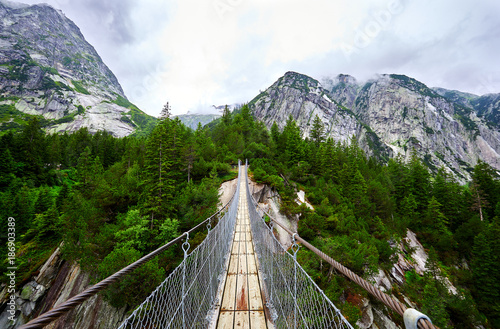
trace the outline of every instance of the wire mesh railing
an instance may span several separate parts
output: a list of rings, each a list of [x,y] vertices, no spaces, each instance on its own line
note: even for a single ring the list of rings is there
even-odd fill
[[[189,253],[189,243],[187,239],[182,246],[184,253],[184,260],[119,327],[120,329],[143,328],[206,328],[214,316],[214,307],[217,302],[217,294],[219,286],[224,277],[226,261],[229,255],[238,207],[240,183],[242,172],[240,167],[235,195],[227,211],[214,228],[209,230],[205,239],[196,249]]]
[[[260,209],[249,190],[247,174],[246,170],[243,174],[246,180],[248,205],[251,226],[255,248],[258,257],[259,267],[265,282],[266,305],[276,328],[353,328],[347,321],[341,313],[298,263],[296,259],[296,255],[299,247],[295,240],[290,253],[286,251],[273,234],[272,228],[268,227],[264,220],[264,213],[259,213]]]

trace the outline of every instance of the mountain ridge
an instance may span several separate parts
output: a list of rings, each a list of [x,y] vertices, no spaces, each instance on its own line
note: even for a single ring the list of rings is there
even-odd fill
[[[326,136],[340,142],[348,142],[354,137],[366,153],[385,160],[399,156],[409,159],[413,151],[433,170],[443,167],[463,182],[470,180],[470,173],[475,164],[480,160],[487,162],[496,170],[500,170],[500,132],[494,120],[498,119],[499,95],[479,96],[437,88],[431,89],[421,82],[405,75],[397,74],[383,74],[360,85],[355,78],[344,74],[331,78],[324,78],[322,82],[302,74],[294,72],[288,72],[272,85],[249,102],[253,114],[269,128],[275,121],[281,130],[290,114],[296,120],[303,133],[304,138],[309,136],[314,116],[318,115],[325,126]],[[465,101],[468,96],[470,100],[470,104]]]
[[[63,12],[46,4],[30,5],[21,5],[1,0],[0,5],[0,82],[1,130],[20,128],[29,117],[36,116],[43,117],[43,124],[47,132],[75,131],[85,126],[92,132],[106,130],[119,138],[138,131],[150,129],[151,124],[154,120],[128,101],[118,80],[112,71],[108,68],[92,45],[87,42],[77,25],[65,16]]]

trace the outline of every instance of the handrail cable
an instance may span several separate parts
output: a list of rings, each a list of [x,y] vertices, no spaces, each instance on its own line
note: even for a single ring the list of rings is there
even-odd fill
[[[252,194],[250,193],[254,205],[260,209],[265,214],[269,217],[272,222],[278,225],[282,228],[289,234],[295,237],[295,239],[312,251],[318,256],[330,264],[341,273],[359,285],[387,306],[402,316],[407,308],[406,306],[399,301],[391,297],[341,264],[305,240],[275,219],[257,203]],[[418,322],[418,328],[421,329],[440,329],[439,328],[426,319],[422,317]]]
[[[211,220],[218,215],[230,205],[234,198],[236,193],[234,193],[230,200],[218,211],[194,227],[180,235],[166,244],[162,246],[122,269],[99,282],[89,287],[82,292],[64,302],[25,324],[19,327],[19,329],[35,329],[42,328],[78,306],[94,295],[103,290],[113,283],[119,280],[124,276],[130,273],[137,268],[153,258],[174,244],[178,243],[185,237],[189,237],[189,234],[193,232]]]

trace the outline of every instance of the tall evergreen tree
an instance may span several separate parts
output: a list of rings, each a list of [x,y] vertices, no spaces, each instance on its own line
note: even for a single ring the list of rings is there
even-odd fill
[[[471,266],[474,280],[474,294],[475,298],[478,302],[478,307],[480,311],[487,315],[492,324],[492,328],[500,326],[500,243],[499,239],[500,233],[500,226],[496,221],[493,224],[489,225],[488,229],[476,236],[474,240],[473,255]]]
[[[174,196],[175,184],[171,171],[174,164],[171,155],[174,151],[173,138],[171,128],[173,124],[171,119],[168,118],[160,120],[148,139],[146,143],[145,174],[144,207],[146,212],[150,218],[150,227],[152,230],[158,219],[164,218],[173,211],[172,202]]]
[[[323,142],[325,138],[324,135],[324,125],[318,115],[315,115],[310,135],[311,139],[317,147]]]
[[[45,134],[41,128],[40,120],[35,116],[23,129],[20,136],[20,146],[23,153],[23,161],[25,165],[23,169],[25,173],[29,173],[34,180],[42,183],[46,179],[42,175],[46,161],[46,157],[47,153],[46,148]]]
[[[303,159],[304,153],[303,142],[300,129],[291,115],[290,115],[284,128],[281,138],[283,139],[285,146],[285,155],[287,163],[291,166],[297,165]]]

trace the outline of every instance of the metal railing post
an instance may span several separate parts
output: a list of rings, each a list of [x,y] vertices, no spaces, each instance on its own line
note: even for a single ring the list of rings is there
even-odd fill
[[[189,238],[189,234],[186,234],[186,241],[182,244],[182,248],[184,252],[183,268],[182,281],[182,299],[181,303],[182,307],[182,320],[183,328],[186,329],[185,308],[185,302],[186,294],[185,290],[186,282],[185,284],[186,278],[186,265],[187,261],[188,253],[190,246],[189,241],[188,243]]]
[[[297,310],[298,306],[297,301],[297,253],[300,247],[299,246],[296,241],[295,237],[296,233],[292,235],[293,243],[292,247],[294,263],[294,328],[296,329],[297,327],[297,318],[298,314]]]

